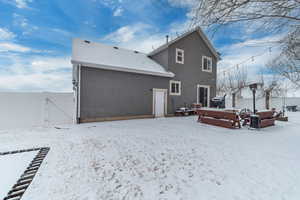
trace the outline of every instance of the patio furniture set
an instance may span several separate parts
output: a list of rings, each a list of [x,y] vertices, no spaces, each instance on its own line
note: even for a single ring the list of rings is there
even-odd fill
[[[266,127],[275,125],[275,120],[274,111],[265,111],[255,112],[257,113],[253,114],[250,112],[246,112],[242,110],[241,111],[237,110],[228,110],[206,109],[202,108],[202,109],[197,110],[198,118],[198,122],[229,128],[233,129],[240,128],[243,126],[248,126],[252,128],[264,128]]]

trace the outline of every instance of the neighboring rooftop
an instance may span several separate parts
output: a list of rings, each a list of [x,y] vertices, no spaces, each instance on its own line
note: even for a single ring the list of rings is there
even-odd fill
[[[169,45],[170,45],[181,39],[190,34],[194,32],[197,32],[204,41],[205,43],[208,47],[214,56],[219,60],[220,60],[220,56],[219,54],[213,46],[209,39],[206,36],[202,30],[199,26],[196,27],[184,33],[172,40],[166,43],[155,49],[147,55],[152,56],[160,52],[169,47]]]
[[[72,56],[71,64],[79,64],[97,68],[119,71],[138,73],[152,75],[168,77],[174,77],[174,74],[165,70],[165,68],[150,58],[145,54],[137,51],[129,50],[121,48],[93,42],[76,38],[77,39],[73,39]]]

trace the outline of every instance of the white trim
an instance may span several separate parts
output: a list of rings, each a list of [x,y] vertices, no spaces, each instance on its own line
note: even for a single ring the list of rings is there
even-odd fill
[[[164,92],[164,115],[167,115],[167,97],[168,91],[167,89],[163,89],[153,88],[152,91],[153,89],[153,93],[152,97],[153,95],[152,102],[152,113],[155,117],[155,92],[159,91],[160,92]]]
[[[182,49],[176,48],[176,53],[175,57],[176,63],[183,64],[184,64],[184,50]],[[178,58],[178,54],[179,52],[182,53],[182,61],[179,61]]]
[[[180,96],[181,94],[181,81],[171,80],[169,82],[169,94],[172,95]],[[172,90],[172,85],[173,83],[178,84],[179,84],[179,93],[173,93]]]
[[[212,58],[207,56],[202,56],[202,71],[207,72],[212,72]],[[209,59],[211,64],[210,67],[210,69],[206,70],[208,69],[204,69],[204,61],[205,57],[208,61]]]
[[[174,73],[170,72],[156,72],[143,70],[133,69],[122,67],[112,66],[96,64],[92,63],[84,62],[73,60],[71,60],[71,63],[74,64],[80,64],[84,66],[96,68],[103,69],[111,70],[116,71],[128,72],[141,74],[152,75],[166,77],[174,77],[175,75]]]
[[[199,105],[199,88],[201,87],[209,89],[208,90],[208,92],[207,97],[208,95],[207,100],[207,107],[210,107],[210,86],[208,85],[203,85],[197,84],[197,102]]]

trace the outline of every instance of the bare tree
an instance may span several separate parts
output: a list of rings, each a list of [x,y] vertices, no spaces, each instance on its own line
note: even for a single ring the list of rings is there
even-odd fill
[[[294,26],[294,27],[290,33],[282,40],[282,51],[289,59],[296,60],[300,60],[300,25],[298,26]]]
[[[218,77],[217,82],[217,86],[216,91],[217,95],[221,96],[227,93],[227,89],[226,76],[225,78],[226,74],[227,73],[221,73],[223,74],[219,74]]]
[[[291,24],[300,22],[300,0],[199,0],[198,7],[195,9],[192,22],[192,25],[212,26],[213,25],[226,25],[238,22],[260,22],[263,28],[264,27],[276,29],[280,29],[284,26],[288,26]]]
[[[223,73],[221,77],[218,77],[217,90],[218,94],[230,94],[232,98],[232,107],[235,107],[235,103],[236,97],[241,97],[241,95],[240,95],[243,88],[246,87],[247,83],[247,74],[248,76],[246,69],[242,67],[237,67],[237,69],[231,70],[233,71]]]
[[[265,99],[265,107],[266,109],[270,109],[270,99],[273,97],[279,97],[282,89],[280,82],[280,76],[279,76],[275,74],[271,75],[271,76],[267,81],[265,77],[266,75],[262,73],[261,74],[260,82],[261,86],[261,97],[264,97]]]
[[[275,75],[280,75],[285,78],[292,82],[296,87],[296,88],[300,88],[300,26],[295,26],[295,27],[286,37],[282,39],[281,44],[281,51],[280,55],[276,57],[267,64],[267,66],[271,71]]]
[[[284,54],[281,54],[283,55],[277,57],[268,63],[268,67],[270,68],[273,73],[278,74],[284,77],[293,83],[298,88],[300,88],[300,61],[298,60],[294,60],[290,58]]]
[[[281,55],[268,64],[272,71],[286,78],[299,87],[300,87],[300,41],[300,0],[198,0],[199,2],[198,6],[194,9],[192,22],[191,26],[199,25],[204,26],[211,27],[211,30],[218,30],[219,27],[223,25],[228,25],[236,23],[240,24],[245,23],[259,25],[259,30],[269,30],[285,32],[286,37],[279,41],[282,45],[282,51]],[[233,86],[229,79],[229,88],[238,88],[241,86]]]

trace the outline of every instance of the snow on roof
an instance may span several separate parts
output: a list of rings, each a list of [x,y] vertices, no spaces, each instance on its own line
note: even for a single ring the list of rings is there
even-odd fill
[[[213,46],[210,41],[206,36],[205,34],[199,26],[198,26],[186,32],[174,39],[170,41],[169,42],[162,45],[154,50],[147,55],[152,56],[160,52],[169,47],[169,45],[170,45],[183,38],[192,33],[196,31],[204,41],[214,56],[219,60],[221,59],[219,54]]]
[[[145,54],[140,52],[107,45],[88,41],[79,39],[75,38],[77,39],[73,39],[72,52],[72,64],[80,64],[86,66],[104,69],[120,71],[152,75],[168,77],[174,77],[174,73],[166,71],[164,67],[154,61]]]

